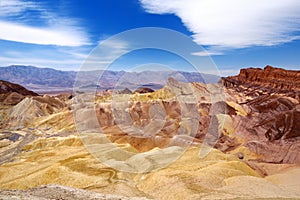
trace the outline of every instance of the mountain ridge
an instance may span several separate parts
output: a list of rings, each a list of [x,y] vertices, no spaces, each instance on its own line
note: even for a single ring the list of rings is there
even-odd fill
[[[231,76],[223,78],[222,79],[225,86],[238,86],[242,84],[252,86],[258,86],[268,88],[272,90],[284,91],[295,90],[300,91],[300,71],[294,70],[288,70],[280,68],[276,68],[268,65],[262,69],[260,68],[251,68],[241,69],[239,74],[235,76]]]
[[[20,85],[6,81],[0,80],[0,94],[5,94],[14,92],[18,93],[22,95],[26,95],[37,96],[38,94],[32,91],[28,90],[24,87]]]
[[[214,75],[198,73],[198,72],[164,71],[151,71],[135,72],[115,71],[107,70],[105,71],[81,71],[79,75],[84,77],[79,84],[80,86],[84,87],[97,84],[99,89],[111,89],[123,84],[124,80],[128,82],[128,86],[146,85],[149,84],[159,87],[159,85],[164,85],[167,78],[171,76],[185,82],[202,82],[213,83],[219,81],[220,77]],[[0,79],[3,80],[19,84],[31,90],[38,92],[41,90],[47,90],[49,91],[54,90],[67,89],[72,90],[77,77],[78,72],[74,71],[65,71],[48,68],[40,68],[32,66],[18,65],[12,65],[7,67],[0,67]],[[97,75],[101,75],[100,81],[98,82],[99,77]],[[159,88],[151,88],[155,90]]]
[[[17,104],[3,104],[0,110],[0,198],[9,199],[21,196],[30,199],[43,197],[72,199],[81,194],[83,199],[88,199],[91,191],[131,198],[142,197],[162,199],[281,199],[285,198],[298,199],[300,195],[300,179],[294,179],[300,175],[300,135],[300,106],[300,96],[297,91],[291,90],[286,92],[276,89],[275,85],[260,84],[249,81],[239,82],[235,85],[230,82],[224,88],[220,82],[216,84],[190,83],[177,82],[175,78],[169,78],[167,86],[151,93],[131,93],[128,88],[124,93],[115,93],[111,91],[103,91],[96,94],[94,98],[87,98],[87,94],[28,96]],[[126,169],[141,172],[159,167],[163,168],[146,173],[138,174],[126,173]],[[164,164],[175,157],[182,150],[183,155],[168,166]],[[210,97],[219,94],[221,88],[225,98],[220,98],[216,101]],[[200,154],[209,147],[212,148],[204,158]],[[98,123],[104,133],[98,134],[95,128]],[[100,157],[105,158],[106,164],[100,162]],[[112,147],[111,143],[122,151],[117,151]],[[117,170],[121,161],[123,170]],[[249,79],[255,78],[254,72]],[[133,156],[121,152],[133,153]],[[108,141],[104,140],[103,134]]]

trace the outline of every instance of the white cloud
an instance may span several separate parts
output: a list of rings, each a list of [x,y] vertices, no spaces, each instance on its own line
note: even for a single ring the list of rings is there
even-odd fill
[[[19,42],[36,44],[45,45],[71,46],[78,46],[90,44],[89,43],[85,34],[79,30],[73,30],[69,27],[63,27],[59,28],[53,27],[39,28],[13,23],[8,22],[0,21],[0,25],[1,29],[0,34],[0,39]]]
[[[48,10],[41,5],[33,2],[21,0],[1,0],[0,7],[0,25],[1,29],[0,34],[0,39],[5,40],[26,43],[45,45],[70,46],[79,46],[86,45],[90,44],[88,35],[83,28],[79,26],[76,20],[71,18],[61,17],[54,13]],[[35,11],[39,14],[33,17],[39,18],[35,19],[26,18],[22,17],[22,13],[27,11]],[[34,26],[30,25],[30,21],[40,20],[41,24],[40,26]]]
[[[21,43],[16,44],[16,46],[10,46],[6,47],[1,45],[1,40],[0,43],[0,52],[3,52],[0,56],[0,66],[7,66],[16,64],[23,65],[30,65],[40,67],[49,67],[57,69],[66,70],[74,69],[79,70],[81,66],[86,70],[93,70],[106,69],[109,65],[113,63],[115,58],[120,56],[127,52],[130,45],[128,42],[122,40],[114,39],[110,39],[108,40],[103,40],[98,42],[99,46],[92,51],[91,46],[81,46],[76,48],[65,46],[53,46],[33,45],[29,45]],[[93,52],[90,54],[88,53]]]
[[[114,38],[110,38],[106,40],[102,40],[98,42],[98,46],[87,56],[83,66],[84,70],[99,70],[99,69],[103,70],[107,69],[110,65],[114,63],[116,59],[127,53],[131,44],[129,42],[119,39]]]
[[[1,0],[0,3],[0,16],[13,16],[18,15],[18,14],[23,12],[29,9],[39,10],[40,9],[38,5],[36,3],[19,0]]]
[[[218,51],[200,51],[198,52],[192,52],[191,55],[200,56],[208,56],[219,55],[223,55],[223,53]]]
[[[31,45],[21,43],[17,43],[13,45],[2,45],[3,41],[0,44],[0,52],[2,52],[0,55],[0,66],[7,66],[16,64],[23,65],[28,65],[40,67],[48,67],[58,69],[66,70],[75,69],[79,69],[84,60],[87,56],[91,49],[91,47],[87,46],[82,46],[74,48],[75,47],[57,46]]]
[[[157,14],[174,14],[180,18],[185,26],[193,33],[194,41],[201,45],[208,45],[211,49],[218,48],[228,49],[241,48],[255,46],[270,46],[292,41],[300,38],[299,36],[295,36],[295,32],[300,31],[300,1],[298,0],[239,0],[140,0],[141,4],[147,12]]]
[[[102,50],[101,52],[103,53],[107,53],[109,58],[110,58],[114,57],[119,56],[127,52],[130,46],[129,42],[124,40],[112,38],[109,38],[109,39],[101,41],[98,42],[98,45],[100,46],[96,47]]]

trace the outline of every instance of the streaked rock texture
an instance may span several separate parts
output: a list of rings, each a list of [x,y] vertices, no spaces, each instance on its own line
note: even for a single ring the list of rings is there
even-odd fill
[[[279,68],[275,68],[271,66],[267,66],[263,69],[257,68],[253,68],[241,69],[239,75],[235,76],[231,76],[223,79],[225,86],[229,87],[234,86],[238,86],[242,84],[245,86],[254,86],[263,87],[266,89],[270,89],[270,91],[276,90],[292,92],[290,91],[300,91],[300,71],[287,70]]]
[[[199,158],[199,152],[200,146],[189,148],[183,156],[175,162],[169,166],[160,170],[144,174],[132,174],[115,170],[102,164],[94,158],[86,150],[77,136],[71,136],[67,137],[56,137],[40,139],[24,147],[22,154],[16,157],[14,161],[4,164],[0,166],[0,184],[2,189],[27,189],[49,184],[58,184],[87,190],[104,194],[109,194],[120,195],[126,197],[144,197],[158,199],[212,199],[219,198],[226,199],[237,198],[241,199],[258,198],[296,198],[300,196],[299,179],[291,178],[300,175],[299,168],[293,167],[281,167],[281,172],[267,177],[263,178],[254,170],[234,155],[226,154],[214,149],[204,158]],[[30,192],[35,195],[35,189],[31,189]],[[0,192],[1,195],[10,193]],[[63,190],[58,187],[57,192]],[[40,190],[46,191],[46,189],[40,188]],[[52,193],[52,198],[56,195]],[[280,167],[280,165],[274,167]]]
[[[0,102],[4,105],[15,105],[21,101],[26,97],[24,96],[38,96],[38,94],[29,90],[28,90],[22,86],[12,83],[6,81],[0,80]]]
[[[20,85],[5,81],[1,80],[0,81],[0,94],[8,94],[6,93],[14,92],[18,93],[22,95],[26,95],[37,96],[37,94],[29,90],[28,90],[22,86],[20,86]]]
[[[300,163],[300,153],[299,155],[300,142],[299,138],[300,134],[300,106],[299,102],[300,86],[300,71],[291,71],[267,66],[263,69],[242,69],[239,75],[222,79],[223,83],[226,87],[227,92],[234,100],[238,104],[243,107],[246,112],[246,116],[236,115],[231,116],[232,120],[232,127],[235,127],[234,136],[243,140],[240,148],[245,148],[257,155],[247,159],[252,159],[270,163]]]
[[[5,94],[0,99],[0,198],[47,199],[135,199],[281,199],[285,198],[296,199],[300,197],[300,176],[299,103],[299,72],[273,68],[268,66],[264,69],[244,69],[238,76],[224,78],[219,84],[183,83],[173,78],[169,78],[165,87],[150,93],[140,93],[105,91],[94,94],[85,93],[76,95],[66,94],[55,96],[38,96],[13,92]]]
[[[146,200],[149,198],[141,197],[127,197],[116,195],[103,194],[95,192],[93,192],[81,189],[68,187],[59,185],[52,184],[50,185],[44,185],[34,188],[27,190],[0,190],[0,198],[3,199],[11,199],[34,200],[51,200],[55,199],[72,200],[76,199],[77,200],[86,200],[90,199],[105,200]]]

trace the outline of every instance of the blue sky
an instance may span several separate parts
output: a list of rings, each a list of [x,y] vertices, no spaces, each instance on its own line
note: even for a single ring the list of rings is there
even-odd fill
[[[236,74],[240,68],[251,67],[263,67],[268,64],[289,69],[300,69],[300,0],[273,1],[269,0],[171,0],[43,0],[38,1],[28,0],[0,0],[0,66],[7,66],[13,64],[33,65],[40,67],[50,67],[63,70],[78,70],[91,51],[107,38],[124,31],[136,28],[147,27],[158,27],[171,29],[187,35],[196,43],[204,47],[208,52],[189,52],[199,57],[210,56],[220,71],[222,75]],[[133,52],[123,56],[112,65],[116,70],[130,70],[136,66],[156,62],[180,70],[189,70],[185,62],[180,58],[169,53],[155,50],[146,50],[138,52]],[[125,41],[114,43],[115,47],[125,48],[132,44]]]

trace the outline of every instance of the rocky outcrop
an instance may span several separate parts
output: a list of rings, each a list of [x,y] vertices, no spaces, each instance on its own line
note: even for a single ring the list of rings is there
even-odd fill
[[[154,90],[150,88],[145,87],[141,87],[137,89],[133,92],[135,93],[139,93],[142,94],[146,93],[150,93],[154,92]]]
[[[62,110],[66,106],[63,102],[56,98],[48,96],[49,95],[44,95],[43,97],[39,96],[33,97],[27,97],[23,99],[23,100],[13,107],[8,111],[8,123],[12,126],[18,125],[22,125],[26,124],[39,117],[50,115]]]
[[[25,98],[25,96],[38,96],[38,94],[32,91],[28,90],[22,86],[17,84],[11,83],[6,81],[0,80],[0,102],[4,105],[15,105],[17,104]]]
[[[295,90],[278,89],[277,85],[267,84],[258,81],[254,84],[244,78],[224,82],[226,89],[217,84],[183,83],[171,78],[165,87],[152,93],[121,94],[107,91],[91,95],[87,93],[76,95],[42,96],[26,97],[18,93],[11,93],[8,103],[24,98],[18,105],[4,105],[0,113],[0,199],[20,198],[27,199],[77,199],[102,198],[109,199],[109,194],[117,195],[117,199],[139,197],[144,197],[156,199],[269,199],[298,198],[300,194],[299,174],[300,152],[299,127],[299,96]],[[145,173],[140,174],[126,173],[128,169]],[[172,159],[180,152],[184,153],[176,161]],[[98,133],[99,124],[106,136]],[[83,133],[75,136],[76,130]],[[113,148],[110,142],[122,152]],[[145,170],[161,169],[149,172]],[[105,161],[105,165],[98,160]],[[102,193],[95,194],[90,191]]]
[[[5,94],[13,92],[15,92],[25,96],[28,95],[34,96],[38,96],[38,94],[29,90],[28,90],[22,86],[17,84],[11,83],[6,81],[0,80],[0,94]]]
[[[253,68],[240,70],[240,75],[223,78],[222,81],[226,88],[226,92],[242,106],[247,110],[247,114],[243,116],[232,115],[233,122],[232,126],[235,127],[235,137],[241,138],[245,142],[241,145],[257,155],[255,159],[261,162],[276,163],[300,163],[300,157],[298,151],[300,143],[300,127],[299,123],[300,119],[300,105],[299,101],[300,87],[300,71],[286,70],[267,66],[263,69],[259,69]]]
[[[241,69],[239,75],[235,76],[231,76],[226,78],[221,78],[225,86],[228,87],[243,85],[247,87],[251,86],[253,87],[255,86],[268,88],[272,91],[276,90],[279,91],[300,91],[300,71],[287,70],[279,68],[275,68],[267,65],[264,69],[257,68],[253,68]]]
[[[10,93],[0,95],[0,102],[4,105],[15,105],[17,104],[25,98],[25,96],[16,92],[8,92]]]
[[[296,137],[300,136],[300,123],[299,125],[300,117],[300,105],[297,100],[290,97],[286,97],[277,95],[273,95],[271,96],[263,96],[263,98],[256,99],[248,103],[253,113],[259,113],[260,122],[255,127],[261,127],[265,129],[265,135],[268,140],[271,141],[277,140],[282,138],[287,139]]]
[[[235,120],[237,124],[236,132],[238,137],[242,137],[246,141],[243,145],[258,156],[259,161],[271,163],[300,163],[300,157],[298,151],[300,143],[300,127],[299,123],[300,119],[299,101],[293,98],[286,96],[283,94],[276,94],[272,95],[263,95],[253,99],[245,104],[249,109],[250,111],[248,115],[244,117],[236,117]]]

